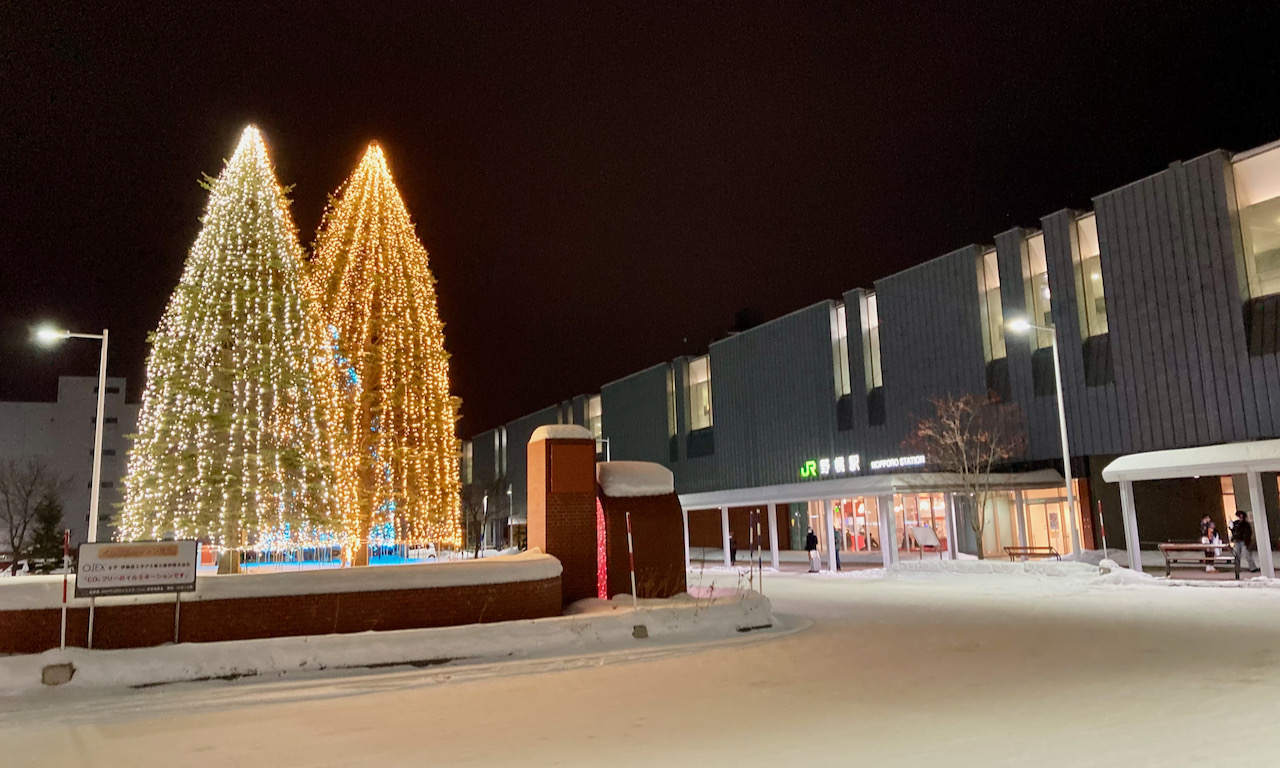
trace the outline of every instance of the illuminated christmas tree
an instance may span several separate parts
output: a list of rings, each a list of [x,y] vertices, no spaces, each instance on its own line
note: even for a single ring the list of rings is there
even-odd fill
[[[137,435],[130,450],[118,535],[125,540],[196,537],[232,550],[292,536],[297,542],[339,532],[343,505],[353,502],[351,482],[334,473],[333,456],[337,443],[328,426],[331,412],[337,412],[337,395],[320,317],[309,308],[303,290],[304,254],[258,130],[248,126],[220,176],[209,184],[210,196],[199,233],[151,345]]]
[[[427,251],[419,240],[380,147],[371,144],[353,175],[341,187],[324,218],[314,249],[309,284],[339,347],[335,359],[342,376],[341,393],[346,406],[342,431],[349,441],[345,453],[355,458],[358,503],[345,522],[348,541],[361,542],[393,534],[398,541],[461,544],[456,425],[458,401],[450,395],[448,360]],[[351,556],[357,565],[365,560],[365,547],[355,544]]]

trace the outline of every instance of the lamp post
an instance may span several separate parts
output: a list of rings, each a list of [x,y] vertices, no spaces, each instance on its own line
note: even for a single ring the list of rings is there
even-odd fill
[[[1035,325],[1024,318],[1011,321],[1007,324],[1008,329],[1017,333],[1025,333],[1032,330],[1047,332],[1051,335],[1059,425],[1062,448],[1063,467],[1069,508],[1067,515],[1073,550],[1077,555],[1081,552],[1081,540],[1075,516],[1076,512],[1076,502],[1070,465],[1070,456],[1060,363],[1058,338],[1055,327]]]
[[[93,455],[89,521],[87,536],[88,543],[96,543],[98,530],[102,443],[106,386],[106,372],[108,345],[108,330],[104,328],[101,334],[80,334],[60,329],[42,328],[36,331],[36,339],[44,345],[52,345],[69,338],[97,339],[101,341],[101,351],[98,384]]]

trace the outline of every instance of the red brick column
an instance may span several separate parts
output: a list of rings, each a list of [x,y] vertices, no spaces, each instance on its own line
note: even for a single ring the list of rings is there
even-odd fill
[[[563,568],[561,583],[564,604],[597,596],[597,568],[595,486],[595,439],[552,439],[535,439],[528,444],[527,514],[528,548],[536,548],[559,559]]]

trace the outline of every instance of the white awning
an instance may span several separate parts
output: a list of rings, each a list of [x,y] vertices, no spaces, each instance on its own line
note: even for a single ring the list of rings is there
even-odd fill
[[[1138,481],[1177,478],[1239,474],[1254,472],[1280,472],[1280,440],[1263,440],[1259,441],[1148,452],[1123,456],[1110,463],[1101,473],[1107,482]]]
[[[762,505],[762,504],[803,502],[813,500],[848,498],[897,493],[955,492],[963,490],[959,475],[953,473],[921,472],[856,476],[769,486],[680,494],[679,498],[683,509],[700,509]],[[994,490],[1035,489],[1059,487],[1065,483],[1061,474],[1053,470],[1040,470],[1026,473],[997,473],[992,476]]]

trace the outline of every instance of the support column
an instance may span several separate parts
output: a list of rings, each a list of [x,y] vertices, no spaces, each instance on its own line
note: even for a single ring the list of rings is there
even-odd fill
[[[769,541],[772,567],[779,571],[778,529],[777,531],[776,504],[770,503],[767,508],[768,510],[768,519]]]
[[[836,547],[833,508],[833,500],[829,499],[825,499],[823,503],[824,515],[824,524],[826,531],[825,535],[828,545],[828,559],[827,570],[830,572],[836,572]]]
[[[956,530],[954,496],[951,492],[944,494],[945,516],[945,527],[947,538],[947,551],[949,559],[955,560],[958,559],[958,542],[956,538]]]
[[[684,560],[686,571],[691,567],[690,559],[691,555],[690,550],[689,519],[689,515],[688,510],[682,508],[683,533],[684,555]]]
[[[1015,510],[1019,545],[1023,547],[1028,546],[1027,529],[1023,491],[1019,489],[1014,491],[1015,503]],[[1024,557],[1021,559],[1025,560],[1028,558]]]
[[[1126,543],[1130,561],[1130,566],[1134,571],[1142,572],[1142,562],[1133,492],[1132,481],[1121,481],[1120,486],[1122,514],[1126,536]]]
[[[723,558],[723,565],[727,568],[731,566],[729,549],[730,549],[729,541],[730,535],[729,510],[727,506],[721,508],[722,536]]]
[[[892,494],[877,496],[880,543],[884,567],[888,568],[898,562],[898,551],[895,527],[894,498]]]
[[[1259,545],[1258,551],[1260,568],[1264,577],[1270,579],[1275,578],[1275,572],[1271,546],[1271,541],[1260,474],[1255,471],[1247,474],[1250,496],[1252,520],[1255,534],[1255,539]]]

